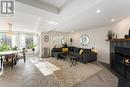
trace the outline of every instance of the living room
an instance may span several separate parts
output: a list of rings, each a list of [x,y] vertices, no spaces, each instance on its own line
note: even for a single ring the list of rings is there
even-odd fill
[[[130,49],[129,50],[130,42],[130,10],[129,12],[130,4],[130,0],[107,0],[68,0],[9,0],[11,1],[4,0],[0,0],[0,36],[0,66],[0,86],[3,87],[130,87]]]

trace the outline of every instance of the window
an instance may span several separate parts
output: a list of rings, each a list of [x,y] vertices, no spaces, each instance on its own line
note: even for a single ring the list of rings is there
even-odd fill
[[[12,46],[12,37],[7,35],[5,34],[7,33],[0,33],[0,45],[2,43],[6,43],[10,45],[11,48]]]
[[[12,47],[14,48],[16,45],[16,35],[12,35]]]
[[[21,47],[24,48],[25,46],[25,35],[21,35]]]
[[[30,47],[32,44],[33,42],[34,44],[33,35],[26,35],[25,40],[25,46],[26,48],[30,48]]]
[[[13,33],[13,35],[10,35],[10,36],[5,33],[6,32],[0,32],[0,46],[2,43],[6,43],[12,48],[17,47],[19,49],[25,48],[29,48],[33,45],[31,44],[35,44],[35,45],[38,43],[37,40],[38,42],[37,37],[35,37],[35,34],[31,34],[21,33]]]

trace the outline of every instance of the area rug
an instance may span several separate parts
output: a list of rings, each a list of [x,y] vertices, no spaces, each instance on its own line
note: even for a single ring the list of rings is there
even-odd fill
[[[41,61],[43,60],[37,58],[33,58],[32,60],[31,58],[31,62],[40,70],[40,73],[41,71],[43,75],[47,76],[53,74],[54,71],[60,70],[60,68],[54,65],[49,62],[45,61]]]
[[[102,68],[94,64],[90,63],[85,64],[78,62],[78,65],[70,67],[72,66],[70,66],[71,64],[70,60],[62,61],[64,60],[58,60],[54,58],[49,58],[45,60],[56,66],[60,68],[60,70],[54,71],[54,74],[56,78],[59,82],[61,86],[62,87],[72,87],[72,86],[74,87],[75,84],[80,83],[80,82],[85,80],[93,76],[102,70]]]

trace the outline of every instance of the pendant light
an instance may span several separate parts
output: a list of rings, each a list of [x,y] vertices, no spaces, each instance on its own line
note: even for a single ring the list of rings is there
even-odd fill
[[[12,24],[10,23],[8,23],[9,27],[9,32],[8,30],[7,35],[11,36],[13,34],[12,29]]]

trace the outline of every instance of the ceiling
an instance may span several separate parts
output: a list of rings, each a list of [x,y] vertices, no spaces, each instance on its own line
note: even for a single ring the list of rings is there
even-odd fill
[[[65,4],[66,0],[38,0],[41,1],[44,3],[46,3],[53,6],[57,8],[60,8]]]
[[[13,25],[13,30],[16,31],[37,32],[58,31],[68,32],[73,31],[77,31],[83,29],[91,29],[97,27],[99,27],[114,23],[128,16],[130,16],[130,9],[129,11],[130,5],[130,0],[16,0],[16,13],[14,17],[5,18],[1,17],[0,18],[0,30],[4,29],[4,30],[8,29],[8,25],[7,27],[8,22],[11,22]],[[112,22],[111,19],[115,19],[117,21]],[[95,12],[98,10],[102,11],[99,13]]]
[[[0,30],[5,31],[9,30],[9,26],[8,23],[9,23],[13,24],[12,29],[14,31],[30,32],[34,32],[38,30],[36,29],[40,26],[39,25],[38,21],[40,21],[40,17],[35,16],[33,15],[29,15],[24,13],[18,12],[16,12],[15,15],[15,17],[10,17],[4,18],[6,17],[0,17]]]

